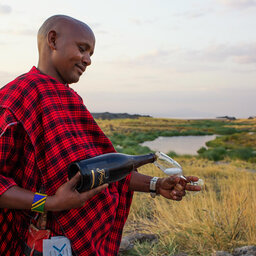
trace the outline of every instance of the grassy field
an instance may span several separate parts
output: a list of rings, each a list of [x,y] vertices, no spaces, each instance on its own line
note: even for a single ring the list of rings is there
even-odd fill
[[[232,249],[240,246],[247,245],[256,244],[256,205],[255,201],[256,195],[256,174],[249,171],[254,166],[240,161],[233,161],[230,163],[215,163],[211,161],[193,158],[186,158],[178,157],[177,159],[182,165],[186,174],[200,176],[205,182],[202,192],[195,194],[188,192],[186,196],[181,202],[177,202],[158,197],[154,200],[147,194],[139,193],[135,193],[128,221],[125,227],[125,235],[133,232],[152,233],[156,234],[160,237],[158,243],[152,244],[148,243],[136,244],[135,248],[128,253],[122,255],[171,255],[178,252],[185,252],[191,255],[210,255],[212,251],[221,250],[233,251]],[[152,165],[141,167],[139,171],[145,174],[155,176],[164,176],[161,172]]]
[[[175,158],[183,167],[185,175],[195,175],[203,179],[205,183],[202,192],[195,194],[189,192],[181,202],[172,201],[159,197],[152,199],[147,193],[135,193],[129,217],[123,234],[136,232],[157,234],[159,238],[157,243],[136,243],[134,248],[120,255],[130,256],[134,255],[153,256],[173,255],[178,252],[185,252],[191,255],[211,255],[212,251],[223,250],[230,251],[234,248],[245,245],[256,245],[256,158],[255,154],[256,148],[256,120],[237,120],[233,121],[215,120],[185,120],[141,118],[140,119],[110,120],[96,120],[104,131],[111,139],[119,152],[134,154],[147,153],[150,149],[139,146],[141,142],[154,139],[160,136],[215,134],[223,135],[207,144],[209,148],[200,149],[201,153],[197,156],[179,156],[172,153]],[[153,165],[149,164],[140,168],[139,171],[148,175],[157,176],[165,175]]]

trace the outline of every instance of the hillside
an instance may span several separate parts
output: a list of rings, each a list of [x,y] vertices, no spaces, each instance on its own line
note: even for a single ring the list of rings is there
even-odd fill
[[[92,116],[97,119],[107,120],[118,119],[137,119],[141,117],[152,117],[148,115],[131,114],[125,113],[114,113],[106,112],[102,112],[100,113],[92,113]]]

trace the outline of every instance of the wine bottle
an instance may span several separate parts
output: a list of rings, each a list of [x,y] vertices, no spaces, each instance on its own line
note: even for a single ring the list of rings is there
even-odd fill
[[[118,153],[109,153],[101,155],[95,157],[71,163],[68,168],[68,176],[70,180],[78,171],[81,173],[81,179],[76,188],[78,192],[86,191],[106,183],[110,183],[121,180],[127,176],[132,170],[148,163],[153,163],[156,159],[156,154],[152,153],[144,155],[139,155],[135,156]]]

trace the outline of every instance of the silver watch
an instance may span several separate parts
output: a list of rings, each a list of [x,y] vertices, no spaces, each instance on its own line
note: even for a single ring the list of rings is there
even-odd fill
[[[156,193],[156,186],[157,180],[160,178],[158,177],[153,177],[150,181],[150,194],[152,198],[155,198],[157,194]]]

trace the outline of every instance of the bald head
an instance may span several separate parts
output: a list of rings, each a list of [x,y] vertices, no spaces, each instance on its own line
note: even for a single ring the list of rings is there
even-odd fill
[[[72,83],[77,82],[85,70],[87,66],[91,64],[91,56],[94,52],[95,40],[94,34],[88,25],[83,22],[68,16],[62,15],[56,15],[49,18],[43,23],[38,32],[38,37],[37,35],[38,42],[39,58],[38,67],[42,72],[51,76],[64,83]]]
[[[56,15],[49,17],[42,25],[39,29],[37,35],[38,47],[39,52],[41,48],[43,43],[47,40],[47,36],[50,31],[54,31],[59,32],[62,30],[66,30],[70,28],[75,26],[78,27],[83,27],[83,29],[86,29],[93,34],[92,30],[91,29],[88,25],[81,21],[66,15]]]

